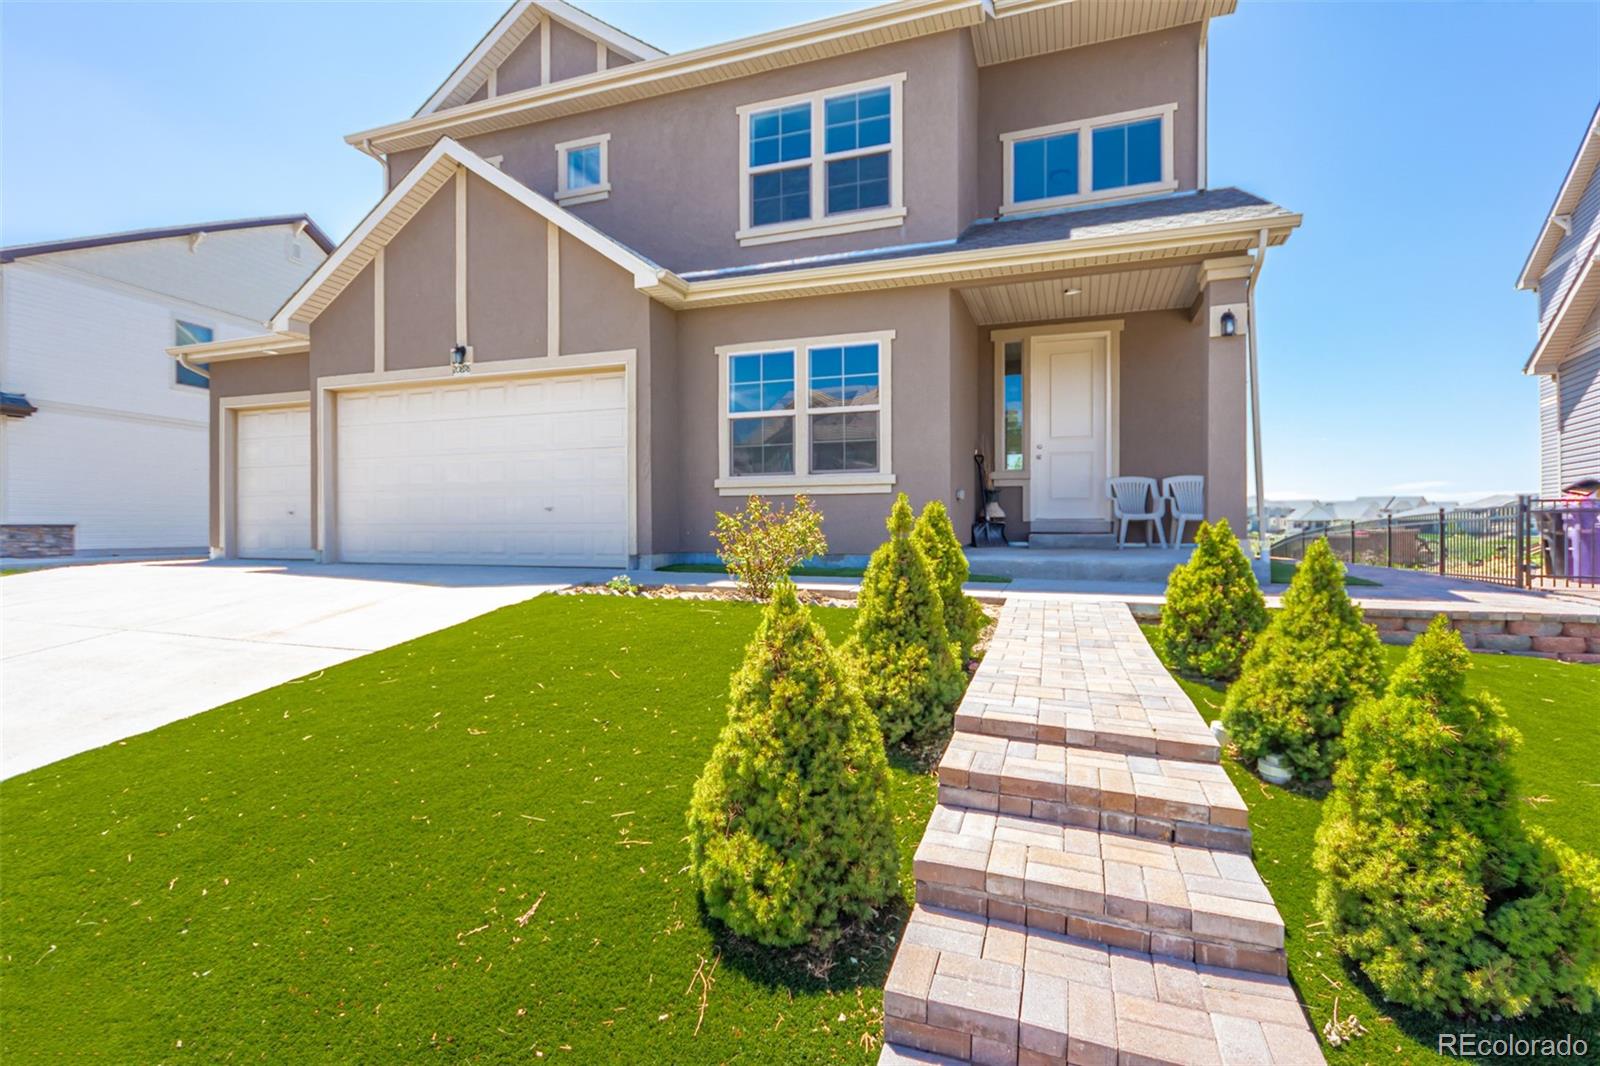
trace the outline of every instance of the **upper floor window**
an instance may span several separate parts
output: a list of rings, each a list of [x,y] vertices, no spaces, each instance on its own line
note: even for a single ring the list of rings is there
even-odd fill
[[[803,488],[814,491],[885,491],[892,482],[888,426],[889,349],[894,333],[886,332],[756,344],[719,349],[722,387],[721,476],[716,485],[726,493]]]
[[[1001,213],[1035,210],[1070,204],[1169,191],[1177,188],[1173,156],[1175,104],[1003,134],[1004,196]]]
[[[901,113],[903,73],[889,78],[741,107],[741,218],[737,238],[746,245],[898,225],[906,213],[902,198]]]
[[[609,133],[557,144],[558,172],[557,202],[567,206],[605,199],[610,193],[608,158]]]
[[[180,320],[175,320],[174,346],[184,346],[211,342],[214,338],[213,328]],[[173,360],[176,384],[204,388],[209,388],[209,379],[195,372],[177,360]]]

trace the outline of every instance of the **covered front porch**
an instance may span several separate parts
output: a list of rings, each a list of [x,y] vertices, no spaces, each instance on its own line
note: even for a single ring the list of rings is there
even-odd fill
[[[971,390],[975,431],[973,477],[974,571],[1057,580],[1160,580],[1191,551],[1198,520],[1185,522],[1179,539],[1176,501],[1161,495],[1175,477],[1202,478],[1202,498],[1180,509],[1212,521],[1225,517],[1241,536],[1248,527],[1246,511],[1252,442],[1250,286],[1261,256],[1232,252],[1120,263],[956,288],[976,335],[977,355]],[[1131,522],[1122,547],[1119,516],[1107,488],[1112,478],[1151,478],[1151,493],[1139,512],[1161,514],[1159,534],[1153,521]],[[983,537],[982,518],[999,510],[1004,540]]]

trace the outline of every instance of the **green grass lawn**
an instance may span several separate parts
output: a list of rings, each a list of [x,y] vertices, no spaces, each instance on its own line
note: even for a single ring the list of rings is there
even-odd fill
[[[841,577],[858,578],[864,575],[864,568],[816,565],[795,567],[789,572],[793,577]],[[726,567],[718,563],[676,563],[657,568],[662,572],[727,574]],[[1009,584],[1012,577],[1006,576],[970,573],[967,581],[978,583]]]
[[[1270,581],[1274,584],[1289,584],[1298,568],[1298,560],[1274,558],[1270,561],[1271,565]],[[1346,574],[1344,584],[1351,587],[1381,587],[1381,582]]]
[[[1569,1032],[1586,1040],[1590,1049],[1600,1049],[1600,1017],[1558,1012],[1512,1024],[1444,1021],[1387,1006],[1373,987],[1341,963],[1328,946],[1315,911],[1316,874],[1312,866],[1314,836],[1320,820],[1321,801],[1313,796],[1268,785],[1237,763],[1225,759],[1226,767],[1249,807],[1256,862],[1285,920],[1290,974],[1318,1029],[1333,1015],[1336,996],[1340,1016],[1355,1015],[1370,1032],[1341,1048],[1323,1047],[1330,1064],[1459,1062],[1435,1052],[1440,1031],[1556,1038]],[[1578,849],[1600,853],[1600,741],[1596,740],[1595,708],[1600,706],[1600,668],[1516,656],[1473,654],[1472,684],[1496,695],[1525,741],[1514,759],[1526,801],[1523,815]],[[1221,716],[1222,692],[1205,684],[1179,679],[1208,721]],[[1399,662],[1406,649],[1385,646],[1390,667]]]
[[[0,784],[0,1055],[8,1064],[44,1060],[378,1062],[434,1055],[461,1061],[689,1062],[866,1061],[875,1058],[883,984],[904,904],[838,953],[824,978],[797,956],[739,947],[703,920],[688,878],[685,815],[691,788],[725,719],[725,686],[758,619],[752,604],[544,596]],[[934,802],[934,778],[900,762],[893,779],[906,901],[912,897],[911,855]],[[852,611],[814,610],[836,639],[848,630]],[[700,973],[712,976],[702,1019]]]

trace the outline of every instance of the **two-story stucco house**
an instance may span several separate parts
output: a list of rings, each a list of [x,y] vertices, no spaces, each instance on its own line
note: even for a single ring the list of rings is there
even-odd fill
[[[1536,345],[1523,370],[1540,378],[1540,495],[1553,496],[1576,483],[1600,479],[1600,265],[1600,112],[1598,108],[1586,129],[1578,150],[1519,278],[1518,288],[1535,290],[1539,300],[1539,333]]]
[[[207,541],[208,383],[204,370],[173,363],[168,347],[260,335],[265,319],[324,261],[333,244],[305,215],[206,223],[0,248],[0,487],[0,557],[180,550],[203,551]]]
[[[1011,537],[1108,529],[1107,477],[1204,475],[1207,512],[1245,528],[1251,293],[1267,248],[1286,241],[1300,217],[1245,190],[1207,187],[1207,29],[1235,0],[907,0],[669,56],[565,3],[518,0],[413,116],[347,138],[386,169],[388,194],[255,338],[173,351],[211,365],[214,445],[211,545],[216,554],[296,555],[347,561],[647,564],[709,552],[714,515],[753,494],[815,497],[834,553],[865,553],[881,540],[891,492],[947,501],[959,530],[973,518],[976,451],[996,475]]]

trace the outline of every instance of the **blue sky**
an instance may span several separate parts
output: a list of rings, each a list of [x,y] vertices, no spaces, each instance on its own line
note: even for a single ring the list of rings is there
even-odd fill
[[[1243,0],[1238,13],[1212,24],[1210,183],[1239,185],[1306,214],[1306,226],[1267,261],[1260,298],[1268,496],[1346,496],[1394,491],[1457,499],[1536,486],[1536,388],[1519,370],[1535,336],[1534,297],[1512,285],[1600,93],[1600,3],[1268,3]],[[11,243],[216,218],[307,211],[336,238],[349,231],[380,193],[378,165],[342,143],[343,134],[410,115],[505,7],[499,3],[235,3],[101,4],[3,2],[0,18],[0,240]],[[594,13],[672,52],[866,5],[854,3],[645,2],[590,2]]]

